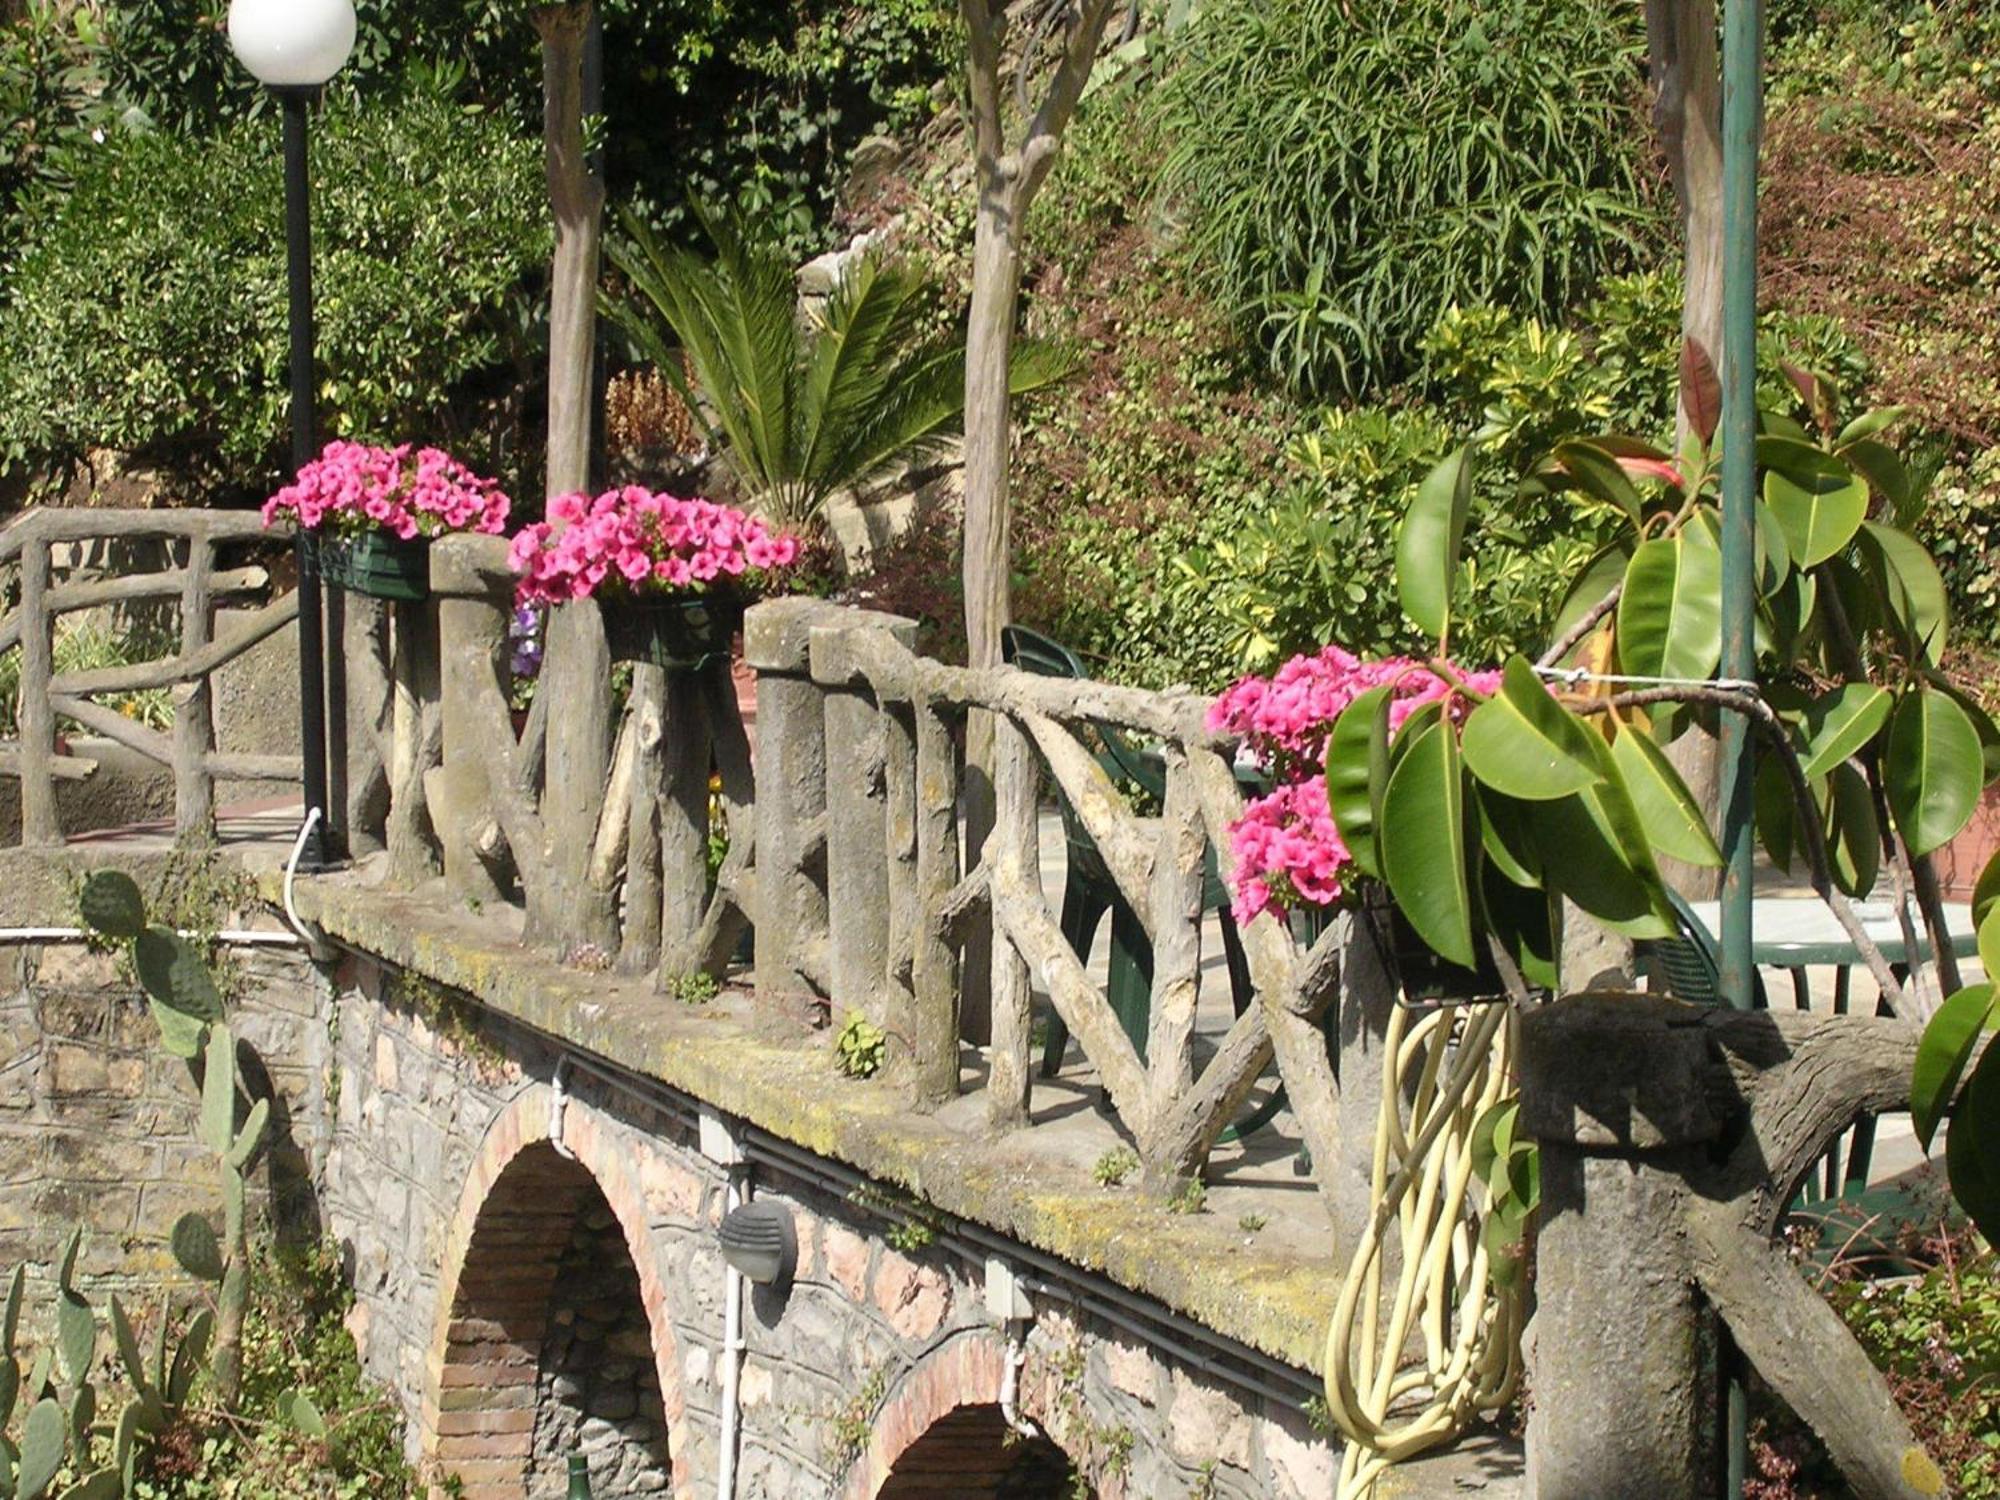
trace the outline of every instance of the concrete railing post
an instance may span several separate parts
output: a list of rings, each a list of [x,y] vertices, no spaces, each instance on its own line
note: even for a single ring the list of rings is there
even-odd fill
[[[445,880],[455,896],[482,903],[501,900],[505,841],[493,810],[489,726],[477,708],[481,692],[493,692],[505,676],[508,647],[509,597],[482,565],[483,549],[476,544],[446,538],[433,545],[430,573],[437,612],[437,654],[442,754],[429,777],[428,798],[442,849]]]
[[[859,1010],[878,1026],[890,1021],[891,916],[887,720],[869,687],[852,682],[824,689],[826,837],[830,997],[837,1016]],[[915,622],[874,611],[842,610],[811,629],[810,654],[815,678],[827,679],[819,659],[836,635],[880,630],[906,648],[915,649]]]
[[[811,627],[841,616],[838,608],[813,599],[781,598],[751,607],[745,617],[745,659],[758,675],[758,723],[756,779],[756,994],[761,1018],[790,1025],[808,1019],[818,996],[824,995],[829,961],[826,877],[826,750],[823,693],[809,676]]]
[[[1708,1500],[1717,1492],[1715,1324],[1698,1292],[1687,1224],[1687,1182],[1725,1126],[1712,1104],[1710,1041],[1688,1006],[1643,995],[1601,993],[1572,997],[1522,1017],[1522,1130],[1541,1146],[1542,1199],[1530,1384],[1535,1396],[1528,1426],[1529,1500],[1600,1500],[1613,1495],[1645,1495],[1650,1500]]]

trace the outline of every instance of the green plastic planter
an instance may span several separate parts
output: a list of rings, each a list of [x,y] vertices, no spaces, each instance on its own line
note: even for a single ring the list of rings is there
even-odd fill
[[[429,538],[405,540],[379,532],[355,538],[319,537],[314,539],[318,570],[323,581],[347,592],[388,600],[421,601],[429,598]]]
[[[601,608],[611,660],[657,666],[669,671],[695,671],[728,657],[733,636],[742,624],[742,607],[738,603],[701,596],[652,599],[603,601]]]

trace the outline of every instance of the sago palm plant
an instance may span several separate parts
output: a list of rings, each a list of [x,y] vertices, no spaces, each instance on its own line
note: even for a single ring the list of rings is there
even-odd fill
[[[864,255],[849,267],[821,310],[801,315],[792,265],[778,248],[753,241],[736,225],[707,214],[701,219],[716,252],[713,260],[661,242],[645,224],[628,215],[625,239],[610,246],[610,256],[630,285],[626,299],[607,303],[607,312],[669,379],[680,379],[683,352],[697,388],[689,402],[718,448],[723,446],[754,506],[780,525],[814,521],[829,496],[879,477],[892,466],[934,453],[962,429],[966,354],[961,338],[938,336],[927,328],[927,287],[919,272],[879,254]],[[1010,385],[1017,396],[1053,384],[1075,367],[1070,355],[1050,345],[1025,342],[1015,347]]]

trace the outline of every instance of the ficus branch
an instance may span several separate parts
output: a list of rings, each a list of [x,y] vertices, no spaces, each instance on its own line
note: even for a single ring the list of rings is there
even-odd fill
[[[1761,697],[1723,688],[1690,684],[1637,689],[1603,698],[1570,702],[1570,707],[1579,714],[1588,715],[1664,702],[1698,702],[1741,713],[1763,731],[1787,777],[1805,840],[1812,885],[1855,946],[1884,995],[1898,1015],[1906,1016],[1909,1009],[1904,987],[1876,943],[1869,936],[1844,894],[1833,882],[1825,837],[1808,779],[1776,713]]]
[[[1555,666],[1607,616],[1616,608],[1622,597],[1624,585],[1622,579],[1603,598],[1575,622],[1535,663],[1541,667]]]

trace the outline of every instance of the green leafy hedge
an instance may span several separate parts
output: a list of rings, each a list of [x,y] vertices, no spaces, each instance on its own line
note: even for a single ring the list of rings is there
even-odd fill
[[[1252,0],[1208,7],[1171,50],[1157,104],[1172,144],[1164,186],[1188,208],[1198,262],[1209,266],[1224,306],[1263,347],[1274,370],[1308,394],[1362,394],[1405,372],[1423,332],[1453,303],[1489,302],[1545,317],[1567,307],[1655,232],[1641,183],[1643,46],[1639,7],[1582,0],[1399,0],[1354,7],[1341,0]]]
[[[141,454],[205,492],[255,491],[266,483],[285,434],[288,335],[280,164],[275,120],[238,122],[212,138],[118,134],[78,163],[75,186],[26,229],[26,245],[0,299],[0,467],[47,471],[101,447]],[[450,439],[450,407],[469,381],[510,365],[524,336],[523,285],[539,274],[550,248],[538,147],[492,115],[468,114],[439,99],[415,99],[394,107],[328,108],[316,137],[314,218],[322,409],[329,432]]]

